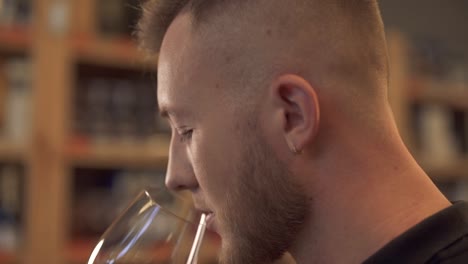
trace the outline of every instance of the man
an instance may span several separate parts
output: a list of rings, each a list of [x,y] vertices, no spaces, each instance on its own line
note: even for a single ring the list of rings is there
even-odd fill
[[[468,263],[468,217],[465,203],[453,205],[442,195],[408,152],[397,131],[387,99],[387,56],[383,27],[376,0],[152,0],[143,7],[144,13],[138,27],[141,45],[153,53],[159,52],[158,73],[158,101],[162,115],[168,117],[172,130],[166,185],[173,190],[191,190],[197,208],[208,214],[208,227],[218,232],[222,239],[221,263],[271,263],[288,251],[298,263]]]

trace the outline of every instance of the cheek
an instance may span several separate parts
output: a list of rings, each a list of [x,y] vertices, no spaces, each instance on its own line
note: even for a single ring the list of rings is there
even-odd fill
[[[207,135],[200,135],[192,141],[191,155],[194,172],[201,189],[205,193],[207,201],[213,204],[219,204],[232,184],[232,176],[235,175],[235,160],[237,160],[234,154],[238,152],[227,138],[219,138],[214,135],[205,134]]]

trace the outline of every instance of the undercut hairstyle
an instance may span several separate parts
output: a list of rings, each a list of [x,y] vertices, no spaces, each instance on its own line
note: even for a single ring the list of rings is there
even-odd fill
[[[151,52],[158,52],[164,36],[171,23],[182,10],[187,9],[193,16],[195,24],[198,24],[209,16],[212,12],[218,8],[226,8],[233,5],[238,6],[247,2],[258,2],[255,0],[145,0],[141,7],[142,11],[142,15],[139,21],[135,32],[139,42],[140,47],[144,50]],[[382,23],[378,6],[377,0],[323,0],[321,1],[337,4],[348,10],[349,15],[354,17],[354,19],[363,23],[373,23],[377,18],[377,22]],[[293,2],[300,2],[303,4],[312,3],[312,5],[320,5],[317,1],[311,0],[294,0],[287,3],[283,0],[285,9]],[[375,18],[372,20],[367,20],[369,17],[369,13]]]
[[[137,27],[137,35],[140,47],[151,54],[158,54],[166,32],[178,15],[189,14],[191,26],[195,33],[194,37],[207,42],[205,53],[212,57],[215,51],[224,58],[235,58],[234,62],[230,59],[216,66],[225,68],[227,74],[226,78],[231,77],[243,82],[239,87],[258,87],[266,85],[258,82],[270,80],[279,74],[287,72],[297,74],[305,78],[318,89],[327,88],[330,96],[344,100],[336,103],[355,102],[355,110],[378,97],[379,104],[387,100],[388,72],[387,49],[384,28],[378,5],[377,0],[196,0],[148,0],[142,6],[142,16]],[[333,89],[338,86],[344,89]]]
[[[142,6],[142,16],[137,26],[136,34],[139,41],[139,45],[142,49],[152,53],[157,53],[159,49],[165,34],[170,25],[177,15],[186,7],[193,16],[195,24],[197,24],[207,17],[214,8],[219,7],[224,7],[230,5],[236,5],[246,0],[161,0],[146,0]]]

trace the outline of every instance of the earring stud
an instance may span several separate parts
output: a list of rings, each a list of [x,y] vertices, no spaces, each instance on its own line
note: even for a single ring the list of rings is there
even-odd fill
[[[302,151],[297,149],[295,145],[288,140],[287,139],[287,144],[288,144],[290,149],[292,153],[297,154],[301,154],[302,152]]]

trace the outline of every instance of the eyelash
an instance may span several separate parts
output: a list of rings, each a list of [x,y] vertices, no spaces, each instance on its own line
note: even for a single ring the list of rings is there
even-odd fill
[[[185,142],[191,139],[192,137],[193,131],[192,129],[184,131],[180,135],[180,142],[184,143]]]

